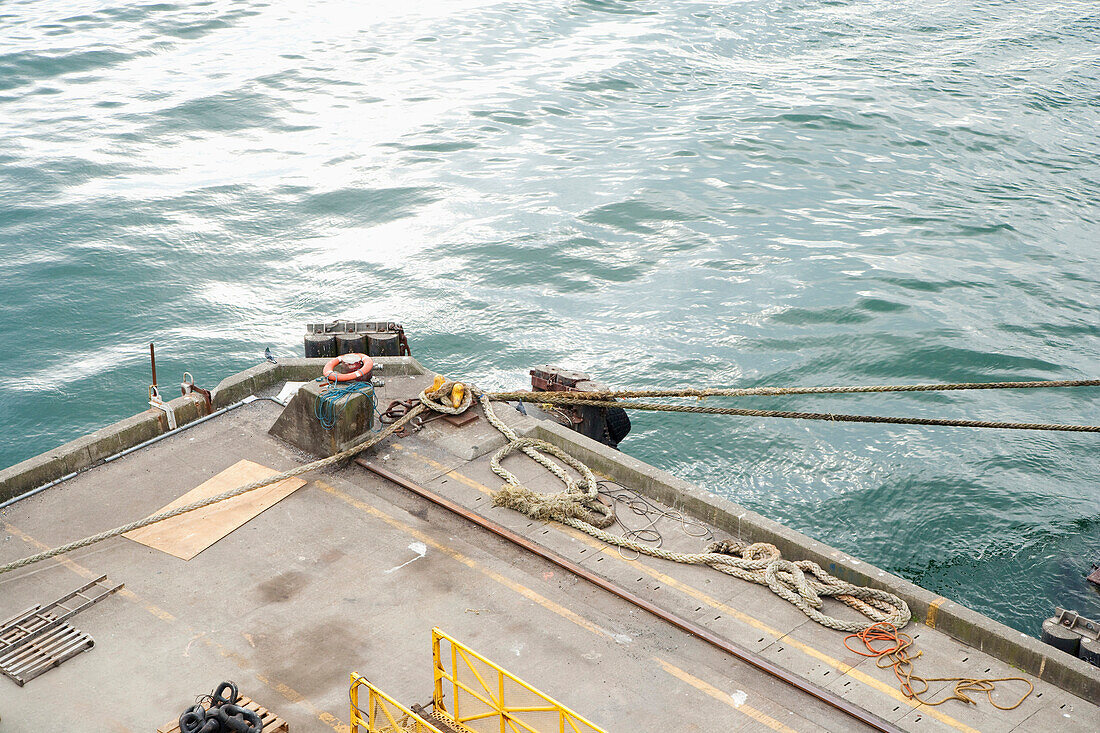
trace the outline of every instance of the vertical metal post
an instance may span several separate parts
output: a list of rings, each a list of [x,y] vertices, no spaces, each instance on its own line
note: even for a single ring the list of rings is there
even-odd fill
[[[351,682],[350,687],[350,713],[351,733],[359,733],[359,715],[357,675],[353,672],[350,678]]]
[[[500,711],[500,733],[507,733],[506,725],[507,709],[505,704],[504,695],[505,690],[503,670],[498,670],[499,705]]]
[[[156,371],[155,354],[154,345],[151,341],[149,345],[150,358],[151,362],[152,380],[152,386],[156,388],[158,384]]]
[[[433,660],[435,667],[434,674],[433,708],[437,710],[445,710],[443,699],[442,672],[442,666],[440,650],[440,638],[433,628]]]
[[[459,694],[457,656],[457,647],[453,641],[449,641],[451,650],[452,664],[452,685],[454,712],[454,721],[461,722],[458,703]]]

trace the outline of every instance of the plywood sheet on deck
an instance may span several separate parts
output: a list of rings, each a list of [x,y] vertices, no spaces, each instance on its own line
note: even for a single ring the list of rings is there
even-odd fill
[[[289,478],[213,505],[126,533],[127,538],[185,560],[189,560],[262,512],[288,496],[307,482],[298,478]],[[204,499],[276,474],[274,470],[251,461],[242,460],[206,481],[155,513],[159,513]]]

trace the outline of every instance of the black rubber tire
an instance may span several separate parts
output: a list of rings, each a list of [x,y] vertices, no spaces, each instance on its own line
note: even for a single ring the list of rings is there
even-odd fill
[[[622,441],[629,433],[631,429],[631,423],[628,415],[625,409],[618,407],[608,407],[607,412],[606,420],[608,435],[616,445]]]

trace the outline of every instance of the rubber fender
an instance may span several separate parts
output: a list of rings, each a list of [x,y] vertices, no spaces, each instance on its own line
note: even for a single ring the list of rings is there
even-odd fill
[[[1081,637],[1080,643],[1077,654],[1078,658],[1100,668],[1100,640],[1085,637]]]
[[[342,355],[350,353],[367,353],[367,340],[365,335],[354,333],[350,334],[337,334],[335,337],[337,355]]]
[[[366,333],[367,351],[368,355],[373,356],[400,356],[400,340],[398,334],[394,333]]]
[[[308,358],[315,358],[322,357],[329,358],[337,356],[337,348],[336,339],[334,334],[320,334],[310,333],[305,335],[305,356]]]
[[[1061,626],[1058,618],[1054,617],[1044,621],[1042,627],[1041,640],[1045,643],[1061,650],[1073,656],[1077,656],[1081,636],[1074,631]]]
[[[621,442],[629,433],[631,429],[631,422],[625,409],[618,407],[607,407],[606,423],[608,435],[615,445]]]

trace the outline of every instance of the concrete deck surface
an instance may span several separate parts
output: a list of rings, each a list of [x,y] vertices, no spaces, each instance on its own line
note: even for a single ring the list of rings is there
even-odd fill
[[[187,562],[121,538],[0,577],[0,618],[52,599],[103,573],[127,588],[70,621],[95,637],[96,647],[21,687],[0,678],[0,731],[150,731],[176,717],[197,697],[225,679],[290,722],[292,731],[348,730],[348,673],[357,670],[406,705],[431,699],[430,628],[437,626],[610,731],[859,731],[848,717],[353,464],[307,476],[308,485]],[[1100,708],[1038,680],[1033,695],[1016,711],[999,711],[983,699],[975,707],[954,701],[936,708],[914,704],[899,693],[892,673],[844,650],[841,634],[818,626],[769,591],[710,570],[631,556],[559,525],[537,523],[508,510],[491,508],[488,493],[500,483],[487,464],[500,436],[482,418],[460,429],[437,420],[418,433],[382,446],[371,459],[576,561],[913,731],[1094,731],[1100,728]],[[147,515],[243,457],[282,471],[311,459],[266,434],[280,407],[257,401],[0,511],[0,561],[7,561]],[[925,652],[920,671],[929,676],[1018,674],[993,658],[923,626],[909,628]],[[706,538],[689,536],[681,522],[664,519],[658,525],[669,548],[698,551]],[[521,456],[508,465],[535,489],[559,490],[552,477]],[[390,378],[379,392],[380,406],[413,393],[427,377]],[[502,406],[500,412],[521,429],[528,419]],[[632,527],[642,523],[620,505],[619,512]]]

